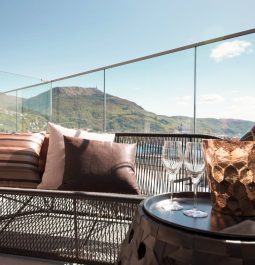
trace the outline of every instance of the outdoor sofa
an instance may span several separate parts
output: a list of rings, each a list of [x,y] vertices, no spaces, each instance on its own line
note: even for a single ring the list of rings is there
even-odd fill
[[[0,187],[0,252],[13,254],[89,264],[115,264],[121,243],[128,234],[129,228],[136,210],[141,201],[147,196],[169,191],[169,183],[161,161],[162,146],[165,140],[181,140],[184,148],[186,141],[199,141],[210,138],[217,138],[208,135],[192,134],[172,134],[116,133],[114,141],[118,143],[136,143],[136,175],[141,195],[77,191],[45,190]],[[175,192],[184,191],[191,191],[192,187],[190,180],[182,167],[175,182],[174,188]],[[40,170],[44,167],[47,151],[47,143],[44,142],[42,151],[40,155]],[[202,191],[207,191],[206,178],[203,178],[199,188]]]

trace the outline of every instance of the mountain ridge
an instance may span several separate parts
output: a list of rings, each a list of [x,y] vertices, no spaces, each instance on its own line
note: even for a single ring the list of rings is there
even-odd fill
[[[146,110],[141,106],[134,102],[110,94],[106,94],[106,118],[107,122],[106,127],[107,131],[152,132],[171,133],[176,132],[185,133],[192,132],[193,121],[192,117],[174,115],[174,116],[158,115],[152,112]],[[102,130],[104,114],[104,96],[103,92],[96,88],[92,87],[66,86],[52,88],[52,108],[53,122],[59,123],[65,125],[65,124],[76,127],[88,128],[92,130],[98,131]],[[196,125],[197,133],[211,134],[216,135],[241,136],[253,126],[254,122],[246,120],[234,119],[198,118],[196,118]],[[30,112],[43,113],[47,107],[45,103],[50,96],[48,91],[23,101],[24,110]]]

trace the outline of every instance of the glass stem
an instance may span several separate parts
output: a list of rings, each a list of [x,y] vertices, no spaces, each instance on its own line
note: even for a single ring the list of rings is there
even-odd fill
[[[193,203],[193,207],[196,211],[197,207],[197,183],[195,183],[193,184],[194,188],[194,196]]]
[[[173,199],[174,185],[175,174],[170,173],[169,175],[170,185],[170,192],[171,190],[170,195],[170,203],[172,204],[173,203]]]

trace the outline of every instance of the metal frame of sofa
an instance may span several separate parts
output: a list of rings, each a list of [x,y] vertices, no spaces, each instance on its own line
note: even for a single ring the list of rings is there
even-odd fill
[[[73,262],[91,264],[115,264],[121,243],[127,235],[135,212],[139,204],[146,196],[169,191],[166,173],[161,162],[161,150],[164,140],[181,140],[184,146],[187,141],[199,141],[210,138],[218,138],[209,135],[167,134],[117,133],[114,141],[121,143],[137,143],[136,164],[137,178],[141,191],[141,195],[132,195],[101,193],[65,191],[56,191],[10,188],[0,188],[0,252],[5,253],[44,258]],[[175,184],[175,192],[192,191],[191,183],[182,166]],[[200,187],[200,191],[208,191],[205,177]]]

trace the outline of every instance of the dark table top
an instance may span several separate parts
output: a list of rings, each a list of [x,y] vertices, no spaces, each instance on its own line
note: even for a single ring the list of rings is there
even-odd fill
[[[195,232],[199,234],[233,240],[233,239],[238,240],[255,241],[255,217],[242,217],[222,214],[211,209],[212,207],[209,193],[198,193],[198,209],[208,212],[208,217],[202,218],[193,218],[183,215],[182,210],[176,211],[165,211],[161,206],[164,201],[169,200],[170,194],[162,194],[150,197],[144,201],[143,208],[146,213],[158,221],[170,226],[190,232]],[[178,193],[174,196],[184,208],[183,210],[193,208],[193,193]]]

